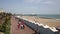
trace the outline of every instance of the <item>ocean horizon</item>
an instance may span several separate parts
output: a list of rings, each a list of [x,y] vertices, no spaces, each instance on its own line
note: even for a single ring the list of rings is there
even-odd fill
[[[42,14],[44,15],[40,14],[17,14],[15,15],[22,16],[34,16],[42,18],[46,18],[50,19],[48,18],[53,19],[60,19],[60,15],[48,15],[44,14],[46,15]]]
[[[37,17],[43,18],[47,18],[56,19],[60,19],[60,15],[37,15]]]

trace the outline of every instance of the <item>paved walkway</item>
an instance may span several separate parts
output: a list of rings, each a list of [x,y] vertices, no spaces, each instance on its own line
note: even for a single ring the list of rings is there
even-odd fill
[[[34,32],[34,31],[25,25],[25,29],[23,30],[18,29],[17,31],[17,27],[18,19],[14,20],[16,19],[13,17],[11,19],[11,33],[9,34],[33,34]]]

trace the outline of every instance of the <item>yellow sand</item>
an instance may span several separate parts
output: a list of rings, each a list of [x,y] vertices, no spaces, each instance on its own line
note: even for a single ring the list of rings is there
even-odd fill
[[[50,25],[48,26],[53,27],[60,26],[60,18],[59,20],[55,19],[51,19],[43,18],[39,18],[32,16],[21,16],[24,18],[37,22],[41,23],[45,25]]]

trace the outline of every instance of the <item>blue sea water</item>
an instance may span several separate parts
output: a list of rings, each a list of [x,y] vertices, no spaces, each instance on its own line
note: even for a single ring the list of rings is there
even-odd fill
[[[37,17],[46,18],[51,18],[56,19],[60,19],[60,15],[37,15]]]

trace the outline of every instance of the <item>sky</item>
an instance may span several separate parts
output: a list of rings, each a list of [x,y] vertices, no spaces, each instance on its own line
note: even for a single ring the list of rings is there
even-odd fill
[[[60,0],[0,0],[0,9],[3,9],[7,11],[5,12],[9,12],[19,14],[34,14],[32,13],[37,14],[60,14]]]

